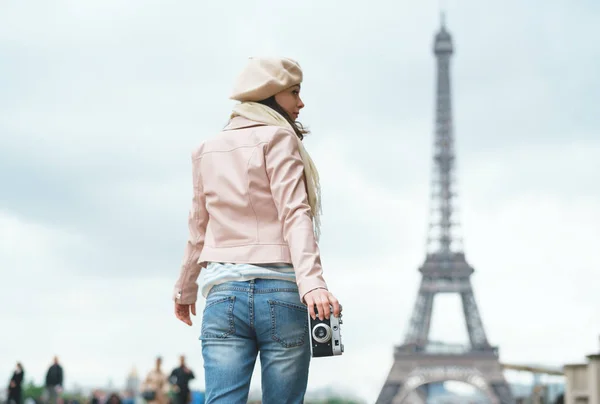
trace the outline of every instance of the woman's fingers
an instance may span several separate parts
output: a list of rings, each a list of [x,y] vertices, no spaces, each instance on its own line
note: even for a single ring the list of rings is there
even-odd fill
[[[333,314],[335,317],[339,317],[341,312],[341,307],[338,300],[337,299],[333,294],[329,293],[329,298],[328,296],[329,302],[333,308]]]
[[[327,303],[323,301],[322,296],[319,296],[315,298],[318,312],[318,316],[320,320],[324,320],[324,318],[328,318],[328,314],[329,310],[328,304],[324,304]]]
[[[177,318],[181,321],[191,326],[192,324],[190,317],[190,305],[184,305],[175,303],[175,313]],[[192,311],[195,316],[195,305],[196,304],[192,305]]]
[[[315,308],[315,304],[314,299],[310,293],[310,292],[306,294],[304,299],[307,305],[308,311],[310,316],[314,321],[316,317]]]
[[[318,316],[320,320],[327,318],[328,320],[332,313],[331,309],[333,308],[333,316],[339,317],[341,310],[341,306],[335,296],[326,289],[316,289],[309,292],[303,297],[308,307],[309,314],[313,320]]]

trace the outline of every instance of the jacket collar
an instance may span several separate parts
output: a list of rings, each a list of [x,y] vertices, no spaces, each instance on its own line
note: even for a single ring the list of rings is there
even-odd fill
[[[223,130],[227,131],[228,130],[232,130],[251,127],[260,126],[266,126],[266,124],[261,122],[253,121],[241,116],[236,116],[230,120]]]

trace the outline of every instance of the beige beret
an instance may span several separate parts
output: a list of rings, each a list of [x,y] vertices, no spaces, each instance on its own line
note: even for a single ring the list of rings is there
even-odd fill
[[[243,102],[248,101],[260,101],[270,97],[288,88],[301,83],[303,75],[299,64],[294,60],[287,58],[254,58],[249,58],[248,63],[237,79],[230,99]]]

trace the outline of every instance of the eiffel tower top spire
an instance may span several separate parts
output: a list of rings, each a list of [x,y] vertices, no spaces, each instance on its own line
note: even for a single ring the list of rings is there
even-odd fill
[[[455,212],[455,158],[450,79],[450,59],[454,50],[451,36],[446,28],[445,13],[441,12],[441,21],[440,30],[436,33],[433,46],[433,51],[437,60],[436,110],[435,123],[434,150],[430,220],[427,241],[427,247],[428,255],[448,256],[456,252],[462,252],[462,239],[458,234],[459,227]]]

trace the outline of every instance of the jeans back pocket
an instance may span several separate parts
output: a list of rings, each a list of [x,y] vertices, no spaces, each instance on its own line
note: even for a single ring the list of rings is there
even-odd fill
[[[271,335],[273,340],[277,341],[283,346],[287,348],[302,346],[307,338],[308,334],[308,312],[305,306],[291,303],[273,300],[268,300],[270,308],[271,320]]]
[[[235,296],[228,296],[213,300],[208,302],[204,309],[202,323],[200,339],[209,338],[225,338],[235,333],[234,317],[233,312],[235,301]]]

